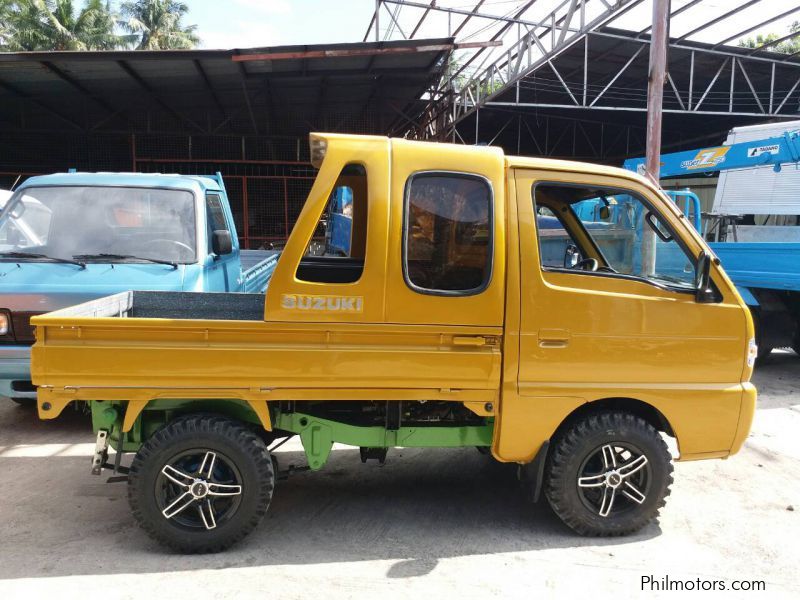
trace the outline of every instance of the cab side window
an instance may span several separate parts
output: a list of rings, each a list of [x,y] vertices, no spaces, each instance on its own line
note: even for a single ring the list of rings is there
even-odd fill
[[[206,201],[209,220],[212,230],[229,230],[225,217],[220,194],[210,193],[207,196]]]
[[[426,172],[412,175],[406,184],[404,208],[403,257],[404,275],[408,286],[421,293],[448,295],[470,295],[479,293],[487,287],[491,278],[493,253],[493,194],[489,182],[482,177],[457,173]]]
[[[217,193],[209,192],[206,196],[206,208],[208,221],[209,237],[209,251],[214,252],[212,239],[214,231],[220,231],[227,232],[230,237],[230,229],[225,214],[221,196]]]
[[[342,170],[332,190],[314,233],[298,266],[296,273],[297,279],[308,282],[323,283],[353,283],[359,280],[363,272],[366,252],[368,199],[367,194],[367,175],[364,166],[359,164],[348,164]]]
[[[537,228],[542,266],[545,271],[555,269],[587,274],[591,273],[644,280],[662,287],[691,291],[695,290],[695,261],[678,241],[677,237],[648,201],[638,193],[620,188],[540,182],[533,186],[534,207],[537,215]]]

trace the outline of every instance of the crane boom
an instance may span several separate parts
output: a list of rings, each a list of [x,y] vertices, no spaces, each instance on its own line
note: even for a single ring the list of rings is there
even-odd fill
[[[725,170],[757,167],[771,164],[777,173],[783,164],[800,162],[800,130],[786,131],[783,135],[754,141],[704,148],[661,155],[660,178],[684,176]],[[644,156],[626,160],[623,165],[625,169],[643,174],[645,162]]]

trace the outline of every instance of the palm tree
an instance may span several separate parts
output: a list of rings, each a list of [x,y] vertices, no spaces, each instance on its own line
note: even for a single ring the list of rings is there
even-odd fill
[[[185,26],[180,22],[189,9],[185,3],[168,0],[135,0],[128,2],[123,2],[121,6],[121,12],[123,19],[119,22],[123,29],[134,35],[140,36],[136,49],[142,50],[190,49],[199,43],[199,38],[196,34],[197,25]]]
[[[7,22],[12,0],[0,0],[0,50],[5,50],[8,45],[8,38],[11,32],[10,31]]]
[[[124,42],[123,38],[115,33],[115,21],[108,2],[101,0],[87,0],[84,7],[78,11],[74,0],[0,0],[0,48],[11,51],[58,50],[103,50],[117,48]]]

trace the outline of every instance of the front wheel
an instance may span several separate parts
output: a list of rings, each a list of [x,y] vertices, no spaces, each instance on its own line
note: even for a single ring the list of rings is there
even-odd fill
[[[263,441],[245,426],[228,418],[212,415],[190,415],[176,419],[154,434],[138,451],[130,468],[128,487],[129,502],[135,519],[148,534],[161,543],[178,551],[188,553],[219,552],[239,541],[255,528],[267,511],[274,487],[274,473],[271,458]]]
[[[623,412],[606,412],[589,416],[573,425],[555,441],[547,463],[545,494],[554,511],[568,526],[581,535],[594,536],[618,536],[636,532],[654,519],[665,502],[672,479],[671,457],[665,443],[657,431],[643,419]]]

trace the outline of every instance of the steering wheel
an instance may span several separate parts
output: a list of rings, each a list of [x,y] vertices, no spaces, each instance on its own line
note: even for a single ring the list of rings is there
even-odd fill
[[[182,242],[176,240],[166,239],[156,239],[149,242],[151,244],[171,244],[176,246],[189,253],[185,256],[191,256],[194,252],[193,248],[186,244]]]
[[[594,272],[598,270],[599,266],[599,262],[594,258],[584,258],[577,262],[571,269],[578,270],[582,270]]]

